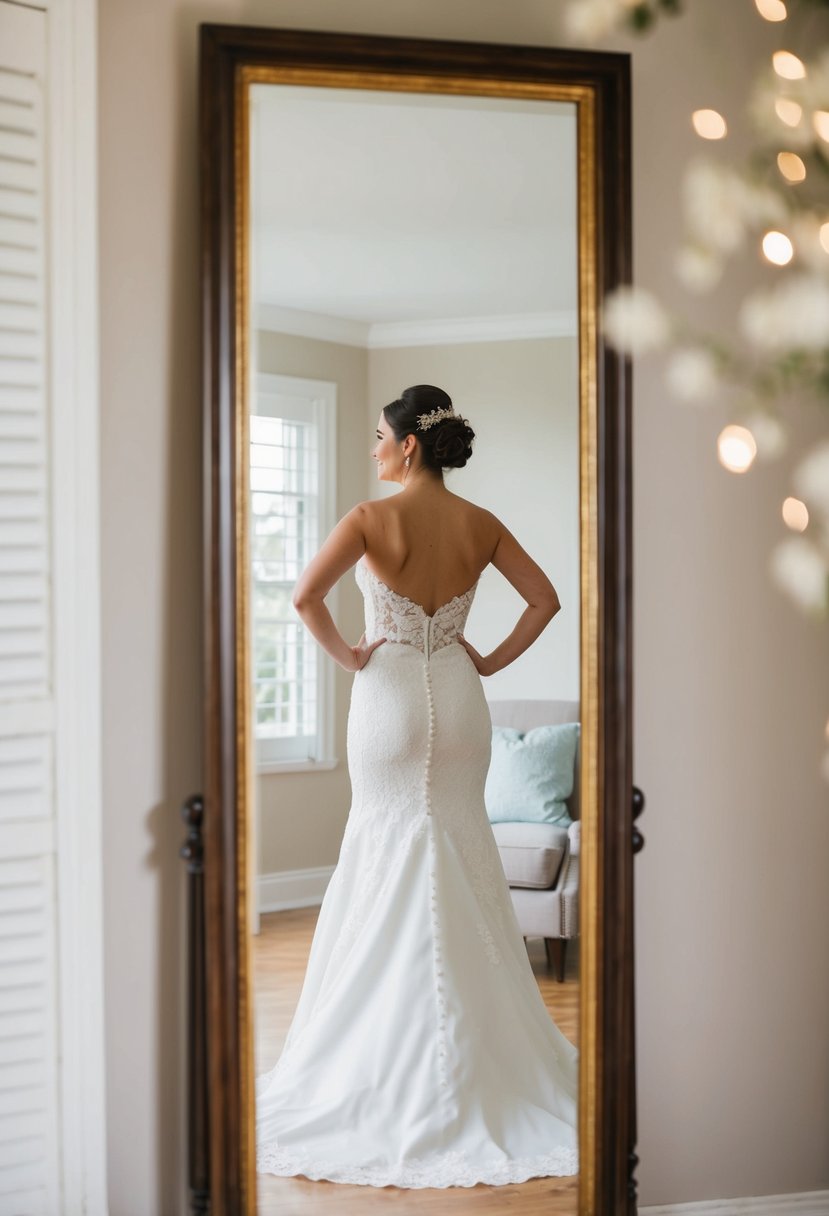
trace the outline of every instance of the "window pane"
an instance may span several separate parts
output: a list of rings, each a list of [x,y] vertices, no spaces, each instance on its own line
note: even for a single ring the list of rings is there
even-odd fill
[[[251,538],[254,696],[257,738],[284,741],[285,755],[300,758],[314,753],[319,732],[317,649],[291,605],[293,586],[319,544],[319,509],[320,456],[318,428],[315,422],[253,414],[250,427]]]

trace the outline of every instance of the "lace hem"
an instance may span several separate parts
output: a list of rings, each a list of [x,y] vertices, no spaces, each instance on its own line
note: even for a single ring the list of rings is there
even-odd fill
[[[260,1148],[257,1154],[257,1172],[286,1176],[301,1174],[310,1179],[379,1187],[426,1188],[471,1187],[480,1184],[495,1186],[519,1183],[534,1177],[572,1176],[578,1173],[578,1149],[563,1148],[530,1157],[487,1162],[474,1162],[466,1155],[459,1152],[449,1152],[433,1158],[408,1160],[383,1166],[362,1167],[358,1165],[319,1162],[299,1151]]]

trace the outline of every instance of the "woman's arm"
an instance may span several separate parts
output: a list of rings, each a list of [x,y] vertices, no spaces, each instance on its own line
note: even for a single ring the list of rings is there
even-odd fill
[[[518,657],[534,642],[561,607],[556,590],[542,569],[520,545],[514,536],[492,515],[499,531],[491,562],[507,579],[527,602],[527,606],[512,632],[488,655],[482,656],[460,635],[459,639],[468,651],[481,675],[490,675],[504,668]]]
[[[374,649],[386,639],[379,639],[368,646],[364,645],[364,634],[356,647],[350,647],[337,629],[324,598],[339,578],[351,568],[365,551],[365,504],[359,504],[341,519],[298,579],[292,597],[293,606],[306,626],[323,649],[345,670],[353,672],[359,670],[365,665]]]

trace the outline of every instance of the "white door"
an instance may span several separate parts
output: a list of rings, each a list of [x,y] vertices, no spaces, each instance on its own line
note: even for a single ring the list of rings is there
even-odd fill
[[[105,1211],[103,1112],[100,879],[100,795],[97,546],[97,485],[97,403],[94,391],[95,310],[78,306],[78,285],[90,276],[89,237],[79,236],[78,207],[95,194],[94,173],[81,155],[70,165],[79,134],[76,118],[94,127],[94,86],[79,109],[77,38],[88,31],[88,23],[71,30],[76,5],[56,0],[41,8],[0,1],[0,1214],[27,1216]]]

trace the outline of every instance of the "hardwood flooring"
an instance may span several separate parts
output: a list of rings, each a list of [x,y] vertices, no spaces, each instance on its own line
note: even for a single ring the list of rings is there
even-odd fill
[[[392,1212],[404,1216],[417,1213],[446,1216],[475,1211],[475,1216],[490,1216],[506,1212],[527,1216],[573,1216],[577,1209],[578,1178],[541,1178],[514,1185],[419,1189],[359,1186],[293,1177],[257,1176],[259,1216],[348,1216]],[[254,1041],[257,1074],[271,1067],[278,1059],[300,992],[319,910],[318,906],[262,915],[260,934],[253,939]],[[528,944],[531,963],[547,1008],[564,1034],[578,1046],[578,942],[568,943],[565,979],[560,985],[549,970],[542,939],[531,939]]]

